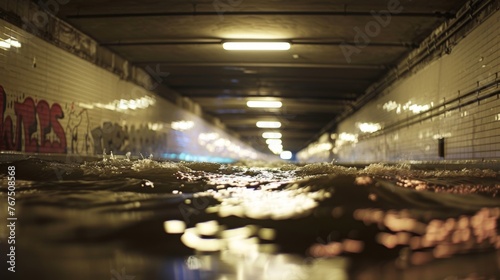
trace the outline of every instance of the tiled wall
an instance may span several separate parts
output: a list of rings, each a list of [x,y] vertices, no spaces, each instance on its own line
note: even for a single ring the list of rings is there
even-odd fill
[[[483,91],[458,101],[449,104],[445,107],[440,105],[474,90],[486,84],[500,81],[500,12],[497,11],[452,49],[451,53],[433,62],[404,80],[398,82],[385,92],[338,126],[337,134],[350,133],[358,136],[358,142],[337,146],[337,160],[341,162],[357,162],[421,160],[426,161],[440,160],[438,152],[438,138],[445,138],[444,159],[454,160],[481,159],[500,159],[500,99],[498,93],[473,103],[474,98],[487,96],[487,93],[498,92],[498,87]],[[379,123],[383,129],[399,121],[403,122],[410,117],[423,120],[377,136],[371,137],[357,129],[357,123]],[[470,100],[471,104],[456,109],[448,110]],[[433,110],[440,113],[426,120]]]
[[[159,158],[186,160],[217,161],[225,162],[230,160],[244,158],[254,158],[262,156],[252,148],[218,128],[206,122],[198,116],[180,108],[149,91],[150,86],[141,87],[32,35],[0,19],[0,42],[10,38],[19,41],[21,47],[0,47],[0,152],[47,153],[89,156],[105,153],[123,154],[130,152],[135,156],[152,154]]]
[[[396,82],[354,114],[340,123],[332,136],[335,140],[332,157],[339,162],[369,162],[430,161],[443,160],[438,154],[438,138],[444,138],[444,160],[478,160],[500,159],[500,98],[498,82],[500,81],[500,11],[497,11],[452,48],[452,52],[430,63],[409,76]],[[358,125],[364,123],[381,129],[376,132],[362,132]],[[487,84],[494,84],[489,89],[480,89]],[[306,156],[302,160],[309,160]]]

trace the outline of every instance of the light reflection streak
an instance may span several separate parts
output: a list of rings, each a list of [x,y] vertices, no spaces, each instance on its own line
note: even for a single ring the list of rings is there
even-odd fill
[[[379,209],[356,209],[353,214],[354,219],[362,221],[367,225],[375,223],[381,228],[385,227],[393,233],[383,232],[378,233],[375,240],[387,248],[391,249],[397,246],[409,247],[414,251],[409,258],[409,262],[414,265],[420,265],[435,259],[451,257],[456,254],[467,253],[473,251],[482,251],[492,247],[500,250],[500,237],[496,231],[497,225],[497,221],[500,216],[500,208],[483,208],[471,216],[463,215],[457,218],[449,218],[445,220],[433,219],[425,224],[410,216],[408,210],[394,211],[383,211]],[[317,247],[311,247],[314,253],[318,253],[324,256],[324,249],[320,251]]]
[[[442,138],[448,138],[452,136],[452,134],[448,132],[449,133],[442,133],[434,134],[432,138],[435,140]]]
[[[318,206],[318,202],[330,197],[331,195],[328,191],[320,190],[316,192],[308,191],[304,188],[297,187],[288,189],[280,189],[281,186],[285,185],[294,180],[294,173],[282,171],[279,177],[273,172],[261,169],[249,169],[247,170],[241,170],[242,174],[238,174],[238,176],[222,174],[217,176],[205,175],[207,180],[207,184],[215,187],[203,192],[194,193],[193,197],[199,197],[210,196],[219,201],[219,205],[213,206],[210,212],[218,212],[219,216],[223,217],[232,216],[247,217],[255,219],[271,219],[280,220],[307,216]],[[189,174],[180,172],[181,178],[191,178]],[[244,175],[253,172],[257,173],[252,175]]]
[[[361,132],[366,133],[373,133],[382,129],[382,126],[378,123],[356,123],[356,125],[360,130]]]
[[[207,133],[200,133],[198,136],[198,144],[206,149],[209,153],[215,153],[229,157],[236,158],[256,159],[258,157],[257,153],[249,149],[244,148],[228,139],[223,137],[219,134],[214,132]]]
[[[239,251],[229,250],[224,250],[218,255],[211,254],[203,255],[195,255],[187,257],[184,263],[185,269],[195,272],[200,271],[207,272],[216,272],[219,280],[227,279],[250,280],[258,279],[265,280],[274,280],[278,279],[289,280],[324,279],[335,279],[342,280],[349,279],[347,270],[349,262],[346,258],[340,257],[332,259],[320,259],[308,260],[296,255],[290,254],[276,254],[260,251],[247,251],[239,249]]]
[[[181,120],[179,121],[175,121],[171,122],[171,128],[175,130],[181,131],[185,131],[190,129],[194,127],[194,122],[192,121]]]
[[[434,106],[432,101],[430,104],[418,105],[420,104],[413,104],[412,101],[408,101],[408,102],[404,104],[400,104],[392,100],[385,103],[384,103],[382,107],[384,111],[390,112],[395,110],[396,114],[400,114],[404,111],[409,111],[415,114],[416,114],[427,111]]]
[[[17,40],[14,38],[7,38],[9,39],[0,40],[0,48],[7,49],[8,49],[11,47],[17,48],[21,48],[21,43]]]
[[[340,146],[341,145],[344,143],[357,143],[358,141],[358,135],[356,134],[354,134],[342,132],[342,133],[339,134],[338,139],[336,142],[337,144],[338,142]]]
[[[397,167],[391,166],[375,165],[361,170],[339,169],[341,174],[359,174],[351,179],[356,188],[370,188],[374,191],[389,188],[378,184],[382,181],[366,174],[390,175],[411,173],[420,179],[398,179],[410,186],[399,186],[393,185],[387,190],[393,195],[398,194],[408,199],[409,204],[418,205],[417,209],[393,209],[359,208],[350,213],[348,205],[343,210],[341,206],[331,209],[331,217],[336,219],[349,217],[361,222],[367,226],[374,225],[379,231],[373,239],[365,238],[359,240],[349,235],[325,242],[311,244],[306,253],[315,258],[338,258],[345,254],[365,254],[374,242],[386,248],[401,251],[397,264],[403,266],[424,264],[435,259],[449,258],[454,255],[500,248],[500,239],[497,232],[497,221],[500,216],[500,207],[482,208],[474,214],[464,214],[450,218],[435,218],[441,215],[425,211],[426,207],[433,204],[428,201],[428,196],[417,192],[409,196],[406,187],[416,188],[426,182],[418,177],[435,176],[442,171],[415,171],[403,165]],[[334,174],[335,166],[331,164],[316,164],[297,169],[287,174],[274,172],[266,168],[250,168],[238,167],[230,174],[198,174],[196,179],[205,178],[213,188],[203,193],[197,193],[193,196],[211,196],[220,202],[205,212],[225,217],[232,216],[257,219],[291,219],[302,216],[297,209],[308,215],[307,204],[302,201],[296,203],[295,198],[306,195],[317,203],[332,194],[342,195],[337,188],[328,193],[323,189],[317,190],[312,180],[323,179],[315,183],[322,185],[332,183],[326,179],[334,177],[313,177],[299,181],[296,180],[307,176],[325,174]],[[200,246],[196,250],[211,252],[218,247],[221,255],[229,252],[234,256],[242,256],[255,260],[260,257],[262,243],[275,240],[277,230],[262,228],[259,224],[227,229],[220,225],[218,230],[199,231],[200,223],[194,226],[197,237],[193,236],[187,241],[186,246]],[[440,202],[445,207],[458,207],[451,202],[455,197],[441,197]],[[219,241],[210,241],[206,247],[200,245],[204,238],[219,239]],[[243,275],[245,266],[241,263],[236,263],[236,270]],[[490,174],[496,176],[494,172],[473,170],[474,174]],[[468,171],[454,171],[457,175],[469,174]],[[283,177],[292,180],[283,187]],[[376,192],[380,197],[384,197],[384,192]],[[294,210],[286,209],[291,205]],[[207,223],[213,224],[214,220]]]
[[[150,96],[145,96],[135,99],[124,99],[114,100],[108,103],[102,103],[98,102],[92,103],[78,103],[79,106],[83,108],[90,109],[98,108],[121,112],[131,110],[141,109],[145,109],[149,107],[154,105],[156,102],[155,98]]]
[[[331,151],[332,151],[333,145],[330,141],[331,139],[329,134],[325,132],[319,139],[319,140],[310,144],[299,152],[296,155],[298,160],[306,161],[310,159],[314,159],[317,161],[325,161],[329,160]]]
[[[228,229],[214,221],[207,221],[202,227],[199,222],[195,227],[186,229],[180,240],[187,246],[201,252],[219,252],[219,254],[209,254],[186,257],[185,263],[186,269],[193,270],[216,271],[223,280],[226,275],[230,277],[235,275],[240,279],[309,279],[317,277],[334,277],[334,279],[347,279],[347,264],[346,259],[340,257],[335,259],[326,260],[322,259],[309,260],[297,255],[285,254],[277,254],[276,244],[260,244],[262,240],[273,240],[276,234],[273,229],[250,225]],[[357,252],[362,244],[354,240],[346,240],[343,245],[346,251]],[[218,271],[222,263],[225,268],[224,271]],[[200,228],[207,228],[202,231],[197,230]],[[206,238],[202,235],[211,235]],[[263,235],[267,237],[261,239]]]

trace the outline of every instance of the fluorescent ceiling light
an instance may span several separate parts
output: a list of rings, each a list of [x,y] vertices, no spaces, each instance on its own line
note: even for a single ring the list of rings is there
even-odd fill
[[[270,144],[272,145],[268,145],[268,148],[275,154],[280,154],[283,150],[283,146],[280,144]]]
[[[268,146],[271,150],[276,149],[283,149],[283,145],[281,144],[269,144]]]
[[[226,50],[256,50],[260,51],[267,50],[286,50],[290,49],[290,43],[286,42],[224,42],[222,47]]]
[[[257,127],[262,128],[279,128],[281,127],[281,123],[278,121],[258,121],[256,124]]]
[[[267,139],[269,138],[278,139],[282,137],[282,134],[278,132],[264,132],[262,135],[263,138],[267,138]]]
[[[282,106],[282,102],[278,101],[268,101],[256,100],[252,100],[254,101],[249,101],[247,102],[247,106],[251,108],[281,108]]]
[[[270,145],[273,144],[281,144],[282,142],[282,140],[281,139],[269,138],[270,139],[266,139],[266,144]]]
[[[292,158],[292,154],[291,151],[282,151],[280,154],[280,158],[286,160],[288,160]]]

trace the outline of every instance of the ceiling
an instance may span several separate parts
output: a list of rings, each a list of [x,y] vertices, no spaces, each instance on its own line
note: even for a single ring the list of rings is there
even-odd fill
[[[132,0],[72,0],[59,8],[58,16],[93,38],[100,44],[119,54],[136,66],[169,72],[163,84],[198,103],[206,114],[219,118],[228,129],[240,135],[242,139],[261,151],[269,152],[261,133],[265,131],[254,124],[260,120],[280,120],[284,149],[296,152],[303,148],[327,128],[333,128],[331,121],[356,107],[369,86],[379,79],[441,23],[452,16],[467,1],[463,0],[399,0],[322,1],[302,0],[150,0],[146,1]],[[231,39],[282,39],[293,43],[289,51],[225,51],[220,42]],[[251,109],[246,106],[246,101],[252,98],[270,98],[282,101],[283,107],[279,109]],[[372,13],[390,11],[390,18],[385,14],[377,21]]]

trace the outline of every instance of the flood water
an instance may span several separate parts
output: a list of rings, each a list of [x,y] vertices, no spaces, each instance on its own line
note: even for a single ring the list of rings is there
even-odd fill
[[[0,163],[0,220],[7,225],[15,216],[15,272],[8,271],[10,228],[4,225],[0,227],[1,279],[101,279],[124,280],[155,279],[273,279],[301,280],[312,279],[500,279],[500,241],[498,223],[500,216],[500,183],[498,170],[469,168],[460,170],[432,169],[419,169],[409,165],[393,166],[378,164],[355,168],[323,163],[306,165],[250,163],[231,164],[162,162],[148,159],[133,160],[109,158],[76,164],[36,159]],[[15,166],[15,213],[11,214],[7,207],[9,166]]]

